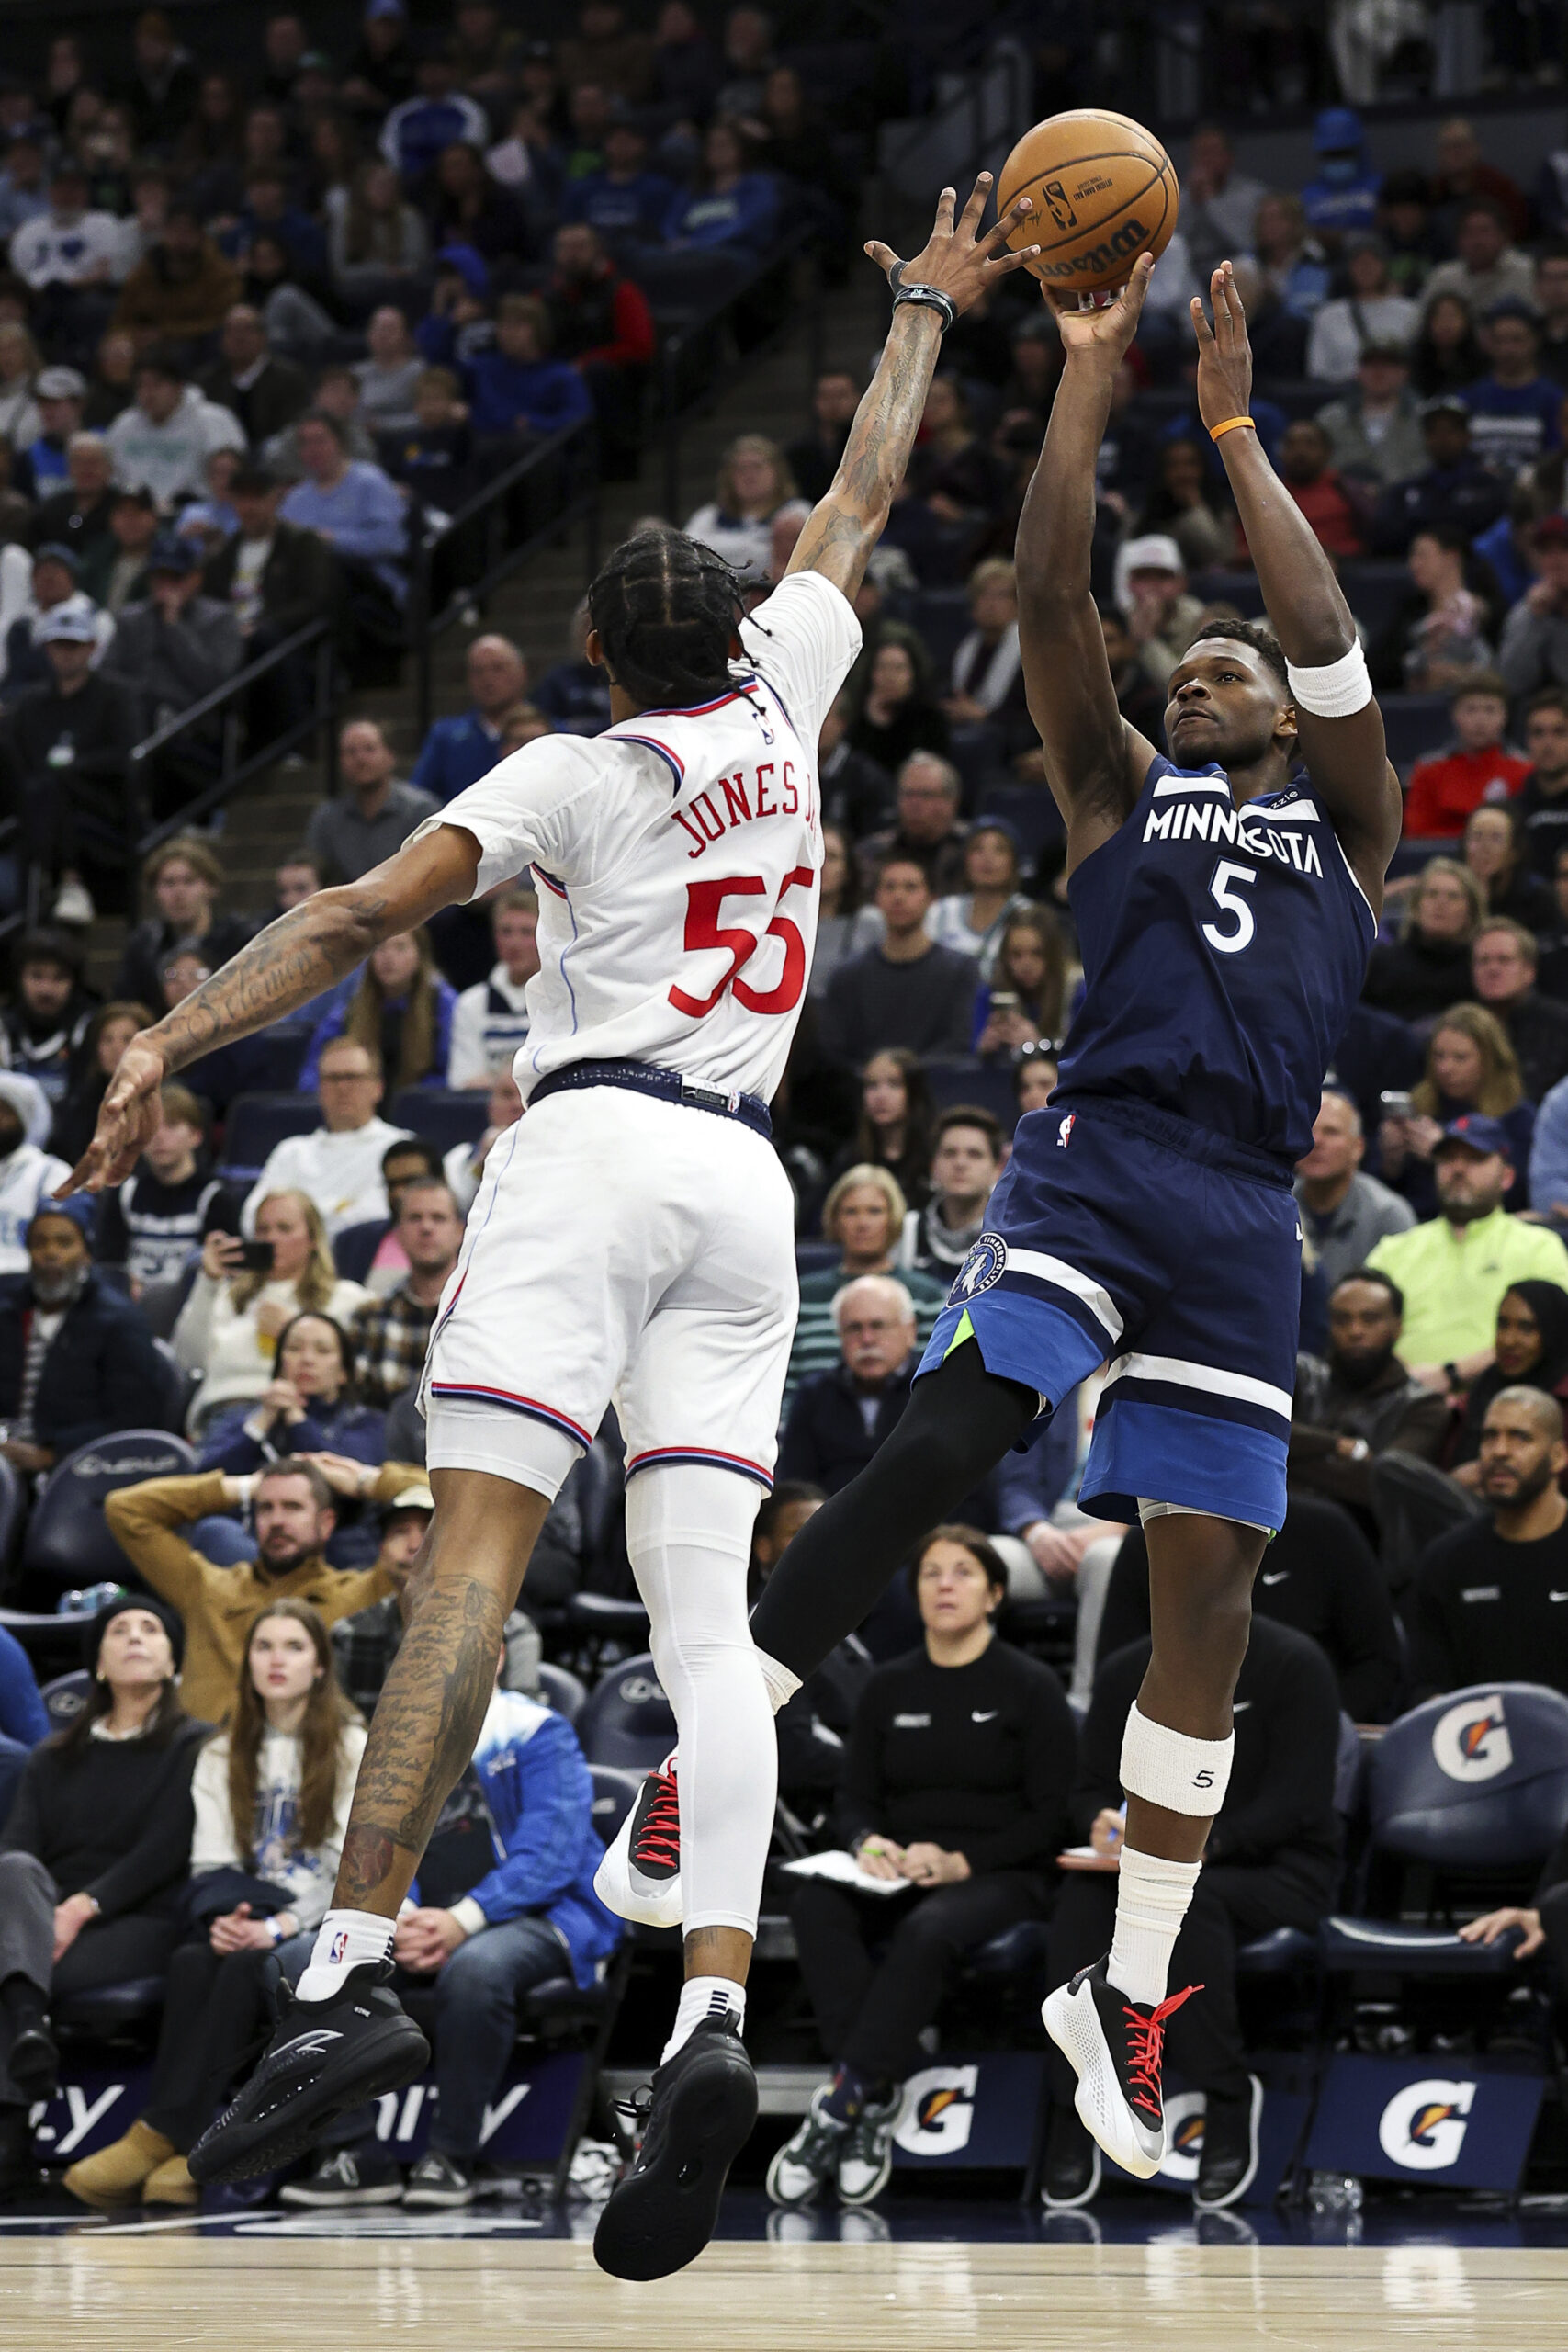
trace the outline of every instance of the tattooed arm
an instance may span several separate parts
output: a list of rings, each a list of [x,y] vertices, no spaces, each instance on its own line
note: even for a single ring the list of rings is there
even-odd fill
[[[787,570],[819,571],[850,598],[858,588],[906,468],[940,353],[942,333],[939,313],[926,305],[896,308],[876,372],[860,403],[834,482],[807,521]],[[1005,237],[1032,209],[1025,197],[983,237],[976,237],[992,179],[984,172],[955,227],[955,192],[948,187],[941,197],[932,235],[924,250],[901,267],[903,283],[934,286],[948,296],[962,315],[1000,277],[1023,265],[1039,248],[1015,253],[1005,251]],[[899,266],[890,248],[874,240],[864,249],[888,273]]]
[[[469,899],[477,880],[480,850],[474,837],[459,826],[443,825],[351,885],[322,890],[279,917],[159,1023],[137,1035],[125,1050],[102,1103],[94,1140],[55,1197],[81,1189],[97,1192],[127,1178],[158,1123],[158,1091],[168,1078],[202,1056],[269,1024],[320,995],[355,968],[384,939],[414,929],[443,907]]]

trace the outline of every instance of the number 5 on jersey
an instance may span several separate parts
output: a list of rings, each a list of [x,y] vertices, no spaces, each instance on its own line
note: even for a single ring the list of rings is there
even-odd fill
[[[708,995],[700,999],[675,986],[669,990],[669,1001],[679,1012],[696,1019],[711,1012],[728,990],[747,1009],[759,1014],[783,1014],[794,1011],[803,994],[807,975],[807,950],[797,924],[781,910],[784,898],[794,888],[811,888],[816,878],[812,868],[797,867],[785,875],[773,917],[761,934],[722,922],[724,900],[766,895],[768,885],[761,876],[694,881],[687,886],[688,904],[682,944],[688,954],[721,949],[731,958],[728,970]],[[784,949],[783,972],[777,985],[763,993],[754,989],[739,976],[764,937],[781,938]]]
[[[1222,929],[1215,922],[1201,924],[1201,934],[1214,950],[1224,953],[1237,953],[1245,949],[1254,938],[1256,924],[1253,909],[1247,899],[1237,895],[1237,886],[1255,884],[1258,869],[1223,859],[1217,865],[1209,888],[1215,903],[1233,922],[1233,928]]]

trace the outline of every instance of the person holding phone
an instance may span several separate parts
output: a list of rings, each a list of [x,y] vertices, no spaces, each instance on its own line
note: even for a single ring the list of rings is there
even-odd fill
[[[204,1374],[186,1428],[197,1441],[220,1408],[259,1402],[275,1382],[277,1343],[289,1322],[303,1312],[325,1316],[344,1328],[370,1295],[362,1285],[338,1278],[320,1211],[309,1195],[296,1190],[269,1193],[258,1204],[254,1241],[211,1232],[203,1244],[199,1272],[173,1332],[173,1346],[183,1367]]]

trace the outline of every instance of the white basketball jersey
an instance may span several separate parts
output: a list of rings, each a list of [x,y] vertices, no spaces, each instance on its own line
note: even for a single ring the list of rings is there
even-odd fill
[[[527,985],[528,1035],[513,1066],[525,1100],[542,1076],[581,1060],[636,1060],[674,1069],[702,1087],[772,1098],[784,1068],[806,990],[815,941],[822,849],[817,750],[820,724],[861,647],[861,631],[849,601],[819,573],[794,573],[739,627],[746,660],[731,666],[732,690],[710,703],[686,709],[646,711],[594,739],[547,736],[508,757],[417,830],[415,841],[444,822],[469,831],[481,852],[475,898],[531,868],[540,894],[540,971]]]

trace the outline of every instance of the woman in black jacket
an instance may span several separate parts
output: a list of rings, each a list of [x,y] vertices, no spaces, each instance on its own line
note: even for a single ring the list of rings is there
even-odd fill
[[[1043,1916],[1054,1860],[1065,1833],[1076,1746],[1072,1713],[1053,1672],[995,1637],[992,1618],[1007,1594],[1007,1569],[994,1548],[974,1529],[950,1524],[928,1536],[914,1568],[915,1593],[925,1630],[924,1647],[882,1667],[869,1679],[854,1715],[839,1821],[847,1849],[837,1875],[797,1877],[789,1901],[802,1971],[835,2075],[769,2168],[768,2193],[780,2205],[807,2205],[829,2179],[845,2203],[868,2204],[886,2186],[904,2083],[920,2062],[919,2035],[935,2016],[950,1961],[1021,1921]],[[892,1933],[879,1958],[870,1949]]]
[[[193,1824],[191,1779],[206,1726],[185,1714],[175,1685],[183,1637],[177,1616],[156,1600],[122,1594],[91,1621],[84,1659],[93,1678],[90,1697],[68,1729],[44,1741],[29,1758],[0,1840],[0,2185],[26,2178],[28,2107],[52,2090],[58,2058],[49,2025],[50,1998],[163,1972],[181,1933],[180,1894],[187,1871]]]

